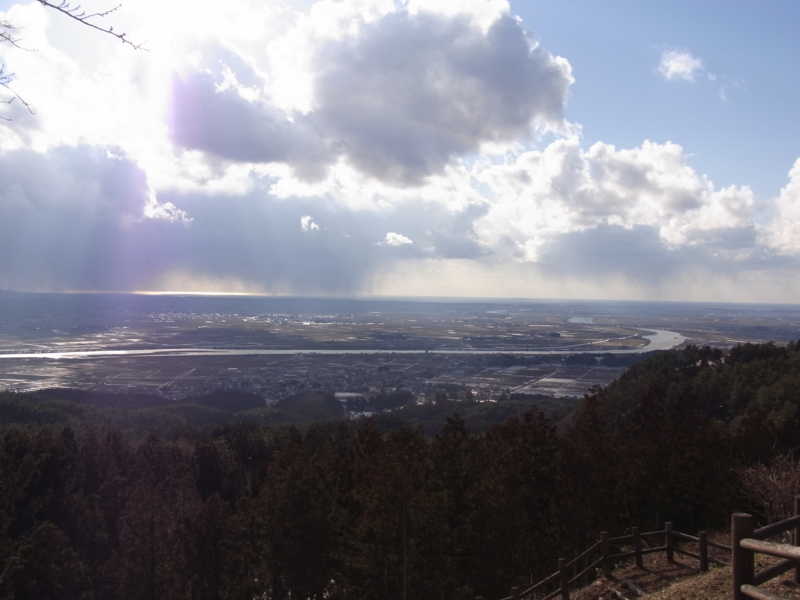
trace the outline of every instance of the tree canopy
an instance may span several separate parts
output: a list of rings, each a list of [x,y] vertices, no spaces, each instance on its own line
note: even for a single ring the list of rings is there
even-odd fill
[[[474,434],[463,417],[451,413],[434,437],[426,437],[421,427],[398,424],[383,431],[374,420],[262,425],[247,419],[248,410],[222,416],[220,395],[196,404],[229,421],[197,428],[165,418],[168,400],[145,409],[163,417],[133,422],[125,432],[110,424],[96,398],[82,392],[63,392],[54,413],[91,415],[91,420],[62,421],[48,413],[25,412],[18,404],[37,404],[32,396],[16,394],[17,406],[6,397],[0,416],[0,593],[5,598],[146,598],[397,599],[422,596],[461,599],[506,596],[511,585],[525,586],[552,573],[558,557],[573,555],[594,542],[602,530],[620,534],[635,526],[654,531],[670,520],[684,532],[725,527],[732,511],[756,510],[767,517],[780,513],[779,499],[794,498],[797,466],[788,452],[797,445],[800,413],[795,391],[800,346],[744,345],[727,354],[695,346],[656,355],[631,369],[610,386],[593,390],[560,427],[535,408]],[[774,473],[789,475],[787,485],[764,498],[747,494],[748,482],[774,478]],[[141,399],[120,399],[117,411],[130,411]],[[246,410],[253,398],[235,397],[231,406]]]

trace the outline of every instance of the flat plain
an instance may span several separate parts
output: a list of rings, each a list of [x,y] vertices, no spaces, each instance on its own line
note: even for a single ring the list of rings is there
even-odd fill
[[[374,393],[403,387],[422,394],[432,389],[469,389],[477,399],[490,399],[504,393],[581,397],[592,385],[605,385],[618,376],[633,357],[652,348],[647,336],[656,330],[678,333],[680,345],[693,344],[727,348],[738,343],[775,341],[779,345],[800,337],[800,306],[669,303],[487,300],[462,301],[391,299],[325,299],[242,297],[148,296],[129,294],[25,294],[2,292],[0,302],[0,388],[22,391],[54,387],[150,392],[175,397],[218,389],[237,389],[259,393],[270,403],[292,393],[314,389]],[[164,350],[184,352],[164,355],[151,353]],[[86,354],[94,352],[118,352],[112,355]]]

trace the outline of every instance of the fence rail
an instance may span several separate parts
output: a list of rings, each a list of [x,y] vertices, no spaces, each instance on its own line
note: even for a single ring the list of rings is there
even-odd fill
[[[601,539],[569,561],[562,558],[558,560],[558,570],[527,589],[511,588],[511,595],[500,600],[519,600],[545,594],[541,600],[552,600],[560,595],[562,600],[569,600],[569,590],[597,569],[602,567],[604,578],[612,579],[612,569],[615,562],[628,558],[634,558],[637,568],[644,568],[643,556],[655,553],[666,553],[668,562],[674,562],[674,553],[697,558],[700,562],[700,570],[704,572],[708,569],[709,562],[722,565],[730,564],[707,555],[709,547],[731,551],[731,547],[708,540],[706,532],[700,532],[697,537],[673,530],[672,523],[667,522],[664,529],[642,533],[638,527],[633,527],[630,535],[609,538],[607,532],[601,532]],[[693,553],[676,546],[676,540],[698,543],[698,553]],[[663,545],[644,549],[642,540],[663,540]],[[612,548],[628,547],[632,546],[634,550],[612,553]],[[586,564],[599,550],[600,556],[590,564]],[[569,577],[570,571],[576,571],[583,562],[582,570]],[[550,592],[545,592],[552,586],[556,586]],[[475,600],[485,600],[478,595]]]
[[[512,588],[510,596],[501,600],[521,600],[544,594],[542,600],[552,600],[560,595],[562,600],[569,600],[569,589],[601,566],[605,579],[611,579],[613,563],[626,558],[634,558],[637,568],[643,568],[643,555],[664,552],[669,563],[674,562],[674,553],[699,559],[701,572],[707,571],[709,562],[732,567],[733,594],[731,600],[790,600],[782,596],[765,590],[759,586],[793,569],[793,582],[800,585],[800,496],[795,496],[794,517],[756,529],[753,516],[745,513],[733,513],[732,518],[732,545],[728,546],[708,539],[706,532],[700,532],[697,537],[673,530],[672,523],[667,522],[663,530],[641,533],[638,527],[634,527],[630,535],[609,538],[607,532],[601,532],[601,539],[568,562],[561,557],[558,561],[558,570],[527,589]],[[754,557],[756,553],[769,555],[783,560],[756,572]],[[731,552],[731,563],[709,556],[708,547]],[[767,539],[791,531],[793,541],[789,544],[773,542]],[[676,541],[698,543],[698,552],[692,552],[677,546]],[[643,548],[642,541],[647,539],[663,539],[664,545],[650,548]],[[615,553],[610,552],[612,548],[630,547],[634,550]],[[584,568],[569,578],[570,570],[576,571],[582,562]],[[599,551],[600,557],[588,564],[592,556]],[[551,585],[555,588],[546,592]]]
[[[735,513],[732,517],[732,544],[733,600],[745,600],[750,597],[759,600],[788,600],[784,597],[767,591],[759,586],[794,568],[794,583],[800,583],[800,516],[800,496],[796,496],[794,508],[795,516],[754,530],[754,517],[745,513]],[[755,573],[755,562],[754,558],[756,553],[764,554],[786,559]],[[769,537],[792,531],[792,544],[785,544],[768,541]]]

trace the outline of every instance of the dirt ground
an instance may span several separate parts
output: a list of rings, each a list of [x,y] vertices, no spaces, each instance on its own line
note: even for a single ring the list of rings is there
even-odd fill
[[[569,596],[573,600],[632,600],[636,598],[643,598],[647,600],[730,600],[732,592],[731,568],[723,566],[712,566],[708,572],[700,574],[698,560],[676,554],[674,563],[668,563],[665,555],[660,553],[644,556],[644,569],[637,569],[632,561],[619,566],[613,573],[613,579],[609,581],[601,577],[591,584],[581,589],[572,591]],[[800,587],[791,581],[792,573],[788,572],[764,585],[764,589],[793,600],[800,600]],[[775,561],[769,557],[756,555],[756,570],[762,569]],[[718,557],[729,562],[729,556]]]
[[[674,584],[698,579],[699,566],[694,559],[678,556],[673,564],[668,563],[664,554],[645,555],[643,560],[645,569],[638,569],[632,561],[619,566],[613,571],[613,580],[606,580],[601,576],[591,584],[570,594],[572,600],[620,600],[622,596],[628,600],[639,597],[667,598],[669,596],[655,596]]]

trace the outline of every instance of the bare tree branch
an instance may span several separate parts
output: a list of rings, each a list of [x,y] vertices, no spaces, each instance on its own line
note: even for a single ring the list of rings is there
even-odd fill
[[[14,74],[5,72],[5,64],[0,64],[0,87],[5,88],[11,95],[11,99],[0,101],[1,103],[10,104],[14,99],[18,99],[27,109],[32,114],[34,114],[30,105],[14,90],[9,86],[13,78]],[[7,21],[0,21],[0,43],[7,43],[17,48],[23,49],[19,43],[19,38],[15,37],[14,31],[20,29]],[[9,121],[12,119],[0,115],[0,120]]]
[[[120,33],[113,31],[113,25],[107,28],[94,24],[90,19],[103,18],[117,10],[122,5],[118,5],[106,11],[93,13],[87,13],[83,11],[80,5],[73,5],[64,0],[57,4],[48,0],[38,0],[39,3],[62,13],[75,20],[87,26],[115,37],[124,43],[138,50],[147,50],[142,45],[132,41],[127,38],[125,33]]]
[[[29,103],[27,102],[14,90],[9,85],[13,78],[13,73],[5,73],[5,65],[0,65],[0,87],[5,88],[11,95],[11,99],[0,101],[1,103],[10,104],[15,99],[19,100],[31,114],[35,114],[32,109]],[[11,120],[10,118],[0,115],[0,119],[7,121]]]
[[[0,43],[9,43],[14,46],[20,48],[18,43],[20,39],[13,37],[13,31],[20,28],[14,26],[10,22],[6,21],[0,21]]]
[[[105,27],[95,24],[91,19],[102,19],[117,10],[122,5],[118,5],[106,11],[91,13],[87,13],[78,5],[73,5],[65,0],[56,3],[50,0],[36,0],[42,5],[57,11],[89,27],[117,38],[122,42],[138,50],[148,50],[143,45],[129,40],[124,33],[114,32],[113,26]],[[14,99],[18,99],[31,114],[35,114],[30,105],[14,90],[10,86],[14,74],[5,72],[5,65],[0,62],[0,87],[6,90],[11,94],[11,98],[7,100],[0,100],[0,103],[10,104]],[[19,43],[19,39],[14,32],[19,29],[8,21],[0,21],[0,44],[7,43],[17,48],[24,49]],[[8,121],[12,119],[0,115],[0,120]]]
[[[5,72],[5,64],[0,64],[0,87],[5,88],[11,95],[10,99],[0,101],[1,103],[9,104],[15,99],[19,100],[31,114],[34,114],[30,105],[14,90],[9,86],[13,78],[14,74]],[[19,49],[23,49],[19,42],[19,38],[15,37],[14,31],[20,29],[7,21],[0,21],[0,43],[7,43]],[[0,115],[0,119],[7,121],[12,119]]]

